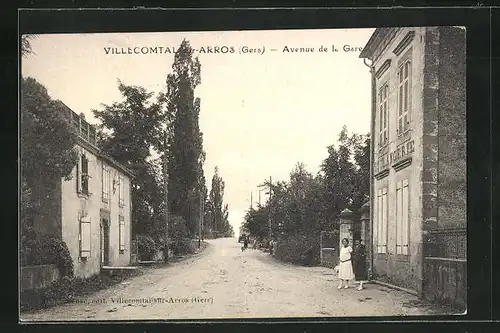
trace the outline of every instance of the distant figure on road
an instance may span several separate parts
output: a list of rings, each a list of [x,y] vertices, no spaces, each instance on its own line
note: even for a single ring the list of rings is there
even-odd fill
[[[353,267],[356,280],[360,282],[358,290],[363,290],[363,282],[368,279],[366,265],[366,249],[359,239],[356,239],[354,242],[355,246],[352,254],[353,256]]]
[[[339,267],[339,277],[340,281],[338,289],[342,289],[344,281],[345,283],[344,289],[348,289],[349,281],[355,278],[352,265],[351,258],[351,254],[353,250],[351,246],[349,246],[349,241],[346,237],[342,241],[343,245],[340,250],[339,262],[340,260]]]
[[[271,256],[273,253],[274,245],[274,241],[272,238],[269,242],[269,252]]]
[[[257,239],[254,239],[252,249],[255,250],[257,249]]]

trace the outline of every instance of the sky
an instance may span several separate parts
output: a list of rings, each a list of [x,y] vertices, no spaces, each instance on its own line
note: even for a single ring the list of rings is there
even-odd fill
[[[272,181],[287,180],[297,162],[303,162],[310,173],[317,174],[322,161],[327,157],[327,146],[334,144],[343,125],[351,132],[364,134],[369,132],[371,105],[369,70],[359,57],[360,49],[365,46],[374,29],[327,29],[313,30],[129,33],[40,35],[31,42],[34,53],[22,61],[22,76],[35,78],[46,87],[51,97],[62,101],[77,113],[83,113],[90,123],[96,123],[91,110],[122,100],[117,84],[118,80],[128,85],[139,85],[156,93],[164,89],[166,76],[172,71],[173,52],[185,38],[189,41],[201,63],[201,84],[195,89],[195,95],[201,99],[200,124],[206,156],[204,170],[208,189],[216,166],[225,183],[224,201],[229,205],[229,219],[237,235],[245,213],[249,209],[251,193],[254,207],[259,199],[258,185],[271,176]],[[234,53],[213,53],[217,46],[221,52],[234,48]],[[308,48],[311,52],[292,52],[300,48]],[[260,202],[264,203],[267,198],[262,191]],[[156,53],[150,51],[156,47]]]

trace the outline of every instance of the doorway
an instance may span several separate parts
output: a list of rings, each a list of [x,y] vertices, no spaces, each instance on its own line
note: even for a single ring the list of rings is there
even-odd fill
[[[101,241],[101,266],[109,266],[109,256],[110,246],[109,242],[110,238],[109,236],[110,232],[110,222],[109,213],[101,211],[101,233],[100,237]]]

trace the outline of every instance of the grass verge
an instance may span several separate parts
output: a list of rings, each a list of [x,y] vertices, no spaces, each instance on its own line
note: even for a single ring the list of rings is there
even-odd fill
[[[87,278],[70,278],[64,277],[45,288],[41,289],[29,290],[20,293],[20,310],[25,313],[73,302],[76,298],[89,295],[93,293],[110,287],[131,278],[143,274],[142,270],[138,269],[136,270],[127,270],[114,272],[111,276],[105,272],[100,273]]]

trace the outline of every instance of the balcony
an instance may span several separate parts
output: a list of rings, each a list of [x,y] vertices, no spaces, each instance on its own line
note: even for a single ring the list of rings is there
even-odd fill
[[[86,120],[66,106],[65,111],[65,116],[69,121],[73,129],[75,130],[79,137],[83,139],[92,145],[97,146],[97,133],[94,127],[86,121]]]

